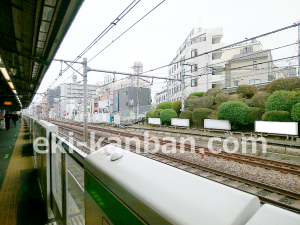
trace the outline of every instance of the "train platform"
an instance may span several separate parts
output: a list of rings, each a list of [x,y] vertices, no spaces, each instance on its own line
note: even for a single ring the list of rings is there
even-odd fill
[[[0,225],[11,225],[16,224],[21,225],[46,224],[46,212],[45,212],[41,194],[38,183],[37,172],[34,167],[32,141],[28,134],[28,130],[23,120],[22,124],[17,121],[16,128],[12,123],[9,130],[0,130]]]

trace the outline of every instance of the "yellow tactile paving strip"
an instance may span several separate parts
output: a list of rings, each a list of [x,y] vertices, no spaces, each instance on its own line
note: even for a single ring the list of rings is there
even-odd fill
[[[0,225],[15,225],[17,221],[18,194],[20,182],[20,171],[25,169],[29,169],[33,168],[33,157],[22,157],[22,145],[30,143],[30,140],[23,140],[23,136],[28,133],[25,133],[25,129],[21,129],[18,136],[8,167],[3,183],[2,187],[0,191]],[[24,121],[21,125],[24,126]]]

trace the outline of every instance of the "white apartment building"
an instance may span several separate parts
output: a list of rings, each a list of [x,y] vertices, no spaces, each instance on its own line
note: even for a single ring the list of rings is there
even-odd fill
[[[163,90],[155,94],[155,109],[159,103],[163,102],[167,101],[167,91],[166,86]]]
[[[69,117],[73,116],[73,111],[78,108],[79,109],[83,108],[78,106],[82,101],[83,95],[83,84],[79,83],[77,83],[77,76],[73,74],[72,79],[72,83],[64,83],[60,85],[61,89],[60,102],[60,117]],[[96,90],[98,86],[99,85],[89,85],[88,83],[87,88],[87,95],[88,99],[90,99],[96,96]]]
[[[224,47],[224,43],[220,43],[223,36],[223,29],[221,28],[206,29],[198,28],[194,28],[187,37],[177,52],[169,67],[169,77],[177,78],[180,79],[184,69],[185,79],[185,87],[182,87],[181,81],[168,81],[168,101],[174,102],[175,101],[181,100],[181,89],[184,88],[184,97],[186,98],[190,93],[203,91],[204,92],[215,86],[214,84],[225,78],[221,73],[212,73],[213,70],[207,65],[212,65],[216,69],[224,67],[224,62],[222,58],[222,50],[211,53],[205,54],[204,53]]]
[[[282,72],[273,62],[271,50],[264,50],[260,42],[254,39],[239,45],[233,46],[229,48],[224,50],[223,55],[226,61],[225,76],[225,82],[220,86],[223,88],[229,88],[234,87],[245,84],[256,85],[263,84],[271,82],[276,79],[284,77]]]

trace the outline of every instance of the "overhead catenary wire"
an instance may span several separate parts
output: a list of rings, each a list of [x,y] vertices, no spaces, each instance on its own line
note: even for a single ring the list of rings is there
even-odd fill
[[[110,43],[106,46],[100,51],[89,60],[87,61],[90,62],[100,54],[112,44],[122,36],[126,33],[137,24],[152,12],[157,8],[164,2],[167,0],[164,0],[162,1],[153,8],[147,13],[138,20],[132,25],[119,35],[117,38],[113,39],[111,43]],[[69,76],[64,82],[70,78]],[[80,69],[83,67],[79,68]]]
[[[295,23],[293,24],[276,30],[259,35],[248,39],[231,44],[217,49],[202,53],[196,56],[191,57],[184,59],[181,60],[181,62],[185,62],[185,61],[199,57],[205,55],[222,50],[226,48],[228,48],[237,45],[241,44],[250,40],[258,39],[259,38],[270,35],[271,34],[275,33],[288,29],[298,26],[300,23]],[[171,62],[171,63],[166,65],[149,70],[142,73],[140,74],[150,73],[148,72],[153,72],[153,71],[168,67],[177,63],[178,62]]]
[[[253,76],[252,74],[248,74],[248,73],[252,71],[250,69],[249,71],[241,73],[235,74],[231,74],[234,75],[238,76],[238,80],[239,79],[247,77]],[[267,74],[271,72],[269,71],[263,71],[265,72],[260,72],[255,74],[255,76],[260,75]],[[184,88],[192,87],[191,84],[191,82],[187,83],[186,83]],[[197,86],[203,84],[201,85],[205,85],[208,82],[206,81],[199,83],[198,81]],[[277,70],[271,71],[274,72],[279,72],[282,70],[278,68]],[[207,74],[205,73],[198,75],[198,78]],[[297,56],[287,57],[290,58],[295,58],[299,56],[300,56],[300,55],[295,55]],[[284,60],[287,58],[280,58],[282,59],[277,59],[276,61],[280,60]],[[173,88],[176,88],[177,86],[175,87],[171,87],[169,91]],[[245,75],[239,76],[242,74],[246,74],[248,75]],[[271,62],[269,61],[267,62],[263,62],[266,63]],[[176,93],[172,93],[174,94],[178,93],[177,91]],[[264,68],[262,69],[266,69],[268,68]],[[262,62],[261,64],[263,64]],[[224,74],[223,76],[225,76]],[[232,79],[234,79],[233,77]]]
[[[66,71],[76,62],[88,51],[102,38],[115,26],[116,26],[118,22],[120,22],[136,5],[142,0],[138,0],[136,3],[136,0],[135,0],[129,4],[117,17],[114,21],[113,21],[96,37],[83,51],[73,60],[69,66],[68,66],[60,73],[49,87],[53,86],[62,74]]]

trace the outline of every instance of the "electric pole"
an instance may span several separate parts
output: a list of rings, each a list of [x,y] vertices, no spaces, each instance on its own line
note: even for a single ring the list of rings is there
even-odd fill
[[[184,79],[185,75],[184,62],[182,62],[181,69],[181,112],[184,111],[185,107],[185,100],[184,98],[185,94],[184,96],[185,83]]]
[[[87,59],[85,58],[83,58],[83,92],[84,100],[83,98],[84,115],[84,142],[88,143],[87,142],[87,111]]]
[[[136,118],[138,118],[139,114],[139,65],[137,68],[137,76],[138,74],[137,79],[137,107],[136,114]]]
[[[207,92],[209,89],[209,75],[208,77],[209,71],[209,54],[207,54],[207,66],[206,70],[207,74]]]
[[[298,30],[298,75],[300,78],[300,21],[299,19]]]

